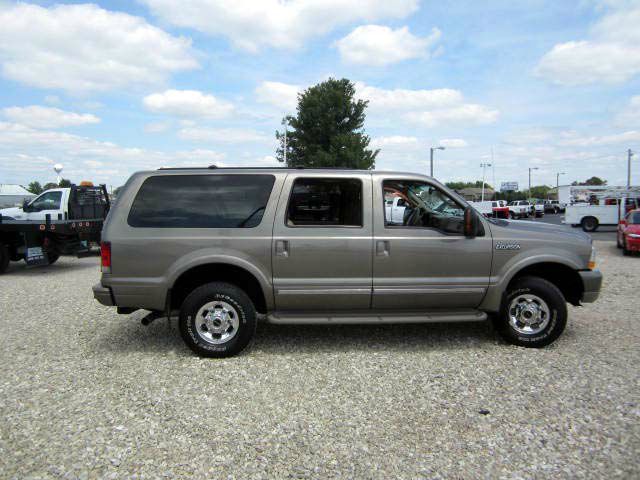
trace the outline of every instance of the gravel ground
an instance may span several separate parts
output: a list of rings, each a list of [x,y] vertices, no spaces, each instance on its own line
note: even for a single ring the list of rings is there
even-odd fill
[[[170,478],[174,477],[217,478],[479,478],[639,478],[640,441],[639,328],[640,258],[624,258],[612,242],[596,242],[606,285],[598,303],[570,310],[570,322],[563,336],[551,347],[536,351],[507,345],[496,337],[487,324],[356,327],[292,327],[260,326],[253,347],[241,356],[224,360],[204,360],[193,356],[182,343],[175,325],[160,320],[145,328],[137,320],[143,315],[120,316],[93,301],[90,286],[98,280],[97,258],[62,259],[52,268],[27,270],[19,263],[0,279],[2,350],[0,354],[0,478]]]

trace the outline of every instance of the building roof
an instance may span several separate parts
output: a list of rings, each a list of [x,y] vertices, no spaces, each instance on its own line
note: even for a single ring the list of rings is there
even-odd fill
[[[33,195],[33,194],[20,185],[14,184],[0,184],[0,195],[12,195],[29,196]]]

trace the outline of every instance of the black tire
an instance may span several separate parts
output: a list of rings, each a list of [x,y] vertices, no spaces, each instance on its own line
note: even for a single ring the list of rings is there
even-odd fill
[[[566,301],[560,290],[550,282],[539,277],[527,276],[516,280],[505,294],[499,314],[495,317],[494,322],[498,331],[506,341],[515,345],[533,348],[539,348],[550,344],[556,340],[565,329],[567,320],[567,312]],[[548,324],[538,332],[526,333],[516,330],[509,320],[510,315],[509,308],[513,301],[528,294],[536,296],[544,302],[549,311]]]
[[[0,244],[0,274],[4,273],[7,269],[9,265],[10,259],[10,257],[8,249],[6,245],[2,244]]]
[[[200,356],[220,358],[232,356],[242,351],[249,344],[253,337],[256,329],[257,321],[255,308],[251,300],[243,290],[231,284],[220,282],[213,282],[201,286],[192,291],[184,301],[180,310],[179,327],[182,338],[190,349]],[[211,343],[198,333],[196,323],[198,311],[208,303],[214,303],[219,301],[229,304],[235,311],[233,316],[237,315],[238,327],[234,335],[227,341],[223,343]]]
[[[509,214],[509,218],[513,220],[514,218],[515,220],[516,216],[514,212],[510,211]]]
[[[589,216],[582,219],[580,224],[584,232],[594,232],[598,227],[598,221],[595,217]]]
[[[48,252],[47,255],[48,260],[48,264],[51,265],[53,264],[59,259],[60,255],[59,253],[55,252]]]
[[[617,248],[622,249],[623,247],[622,242],[621,244],[620,240],[618,233],[616,236],[616,240]]]
[[[628,249],[626,243],[626,239],[623,238],[623,243],[622,247],[623,251],[623,255],[628,256],[630,256],[632,252]]]

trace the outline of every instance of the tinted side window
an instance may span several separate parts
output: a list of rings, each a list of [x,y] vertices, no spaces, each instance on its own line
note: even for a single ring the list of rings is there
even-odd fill
[[[362,226],[363,205],[362,192],[362,182],[357,179],[333,178],[298,178],[294,182],[287,210],[287,226]]]
[[[259,226],[275,180],[273,175],[167,175],[147,178],[141,187],[134,201],[129,214],[128,223],[134,227],[174,228],[249,228]]]

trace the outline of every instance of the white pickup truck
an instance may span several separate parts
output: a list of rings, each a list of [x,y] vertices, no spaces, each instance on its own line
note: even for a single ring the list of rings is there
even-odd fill
[[[6,271],[11,261],[25,260],[28,266],[47,265],[54,264],[60,255],[90,253],[90,244],[100,242],[102,226],[110,207],[110,202],[105,186],[81,185],[73,185],[69,188],[59,188],[47,190],[30,202],[25,201],[22,207],[0,209],[0,275]]]
[[[403,198],[396,196],[385,199],[385,214],[387,219],[388,224],[402,225],[404,220],[404,215],[407,205],[407,201]]]
[[[605,205],[591,205],[586,203],[570,205],[566,207],[563,223],[575,226],[581,226],[584,231],[588,232],[592,232],[602,225],[616,226],[628,211],[639,208],[640,202],[640,198],[623,197],[618,199],[604,200]]]
[[[509,211],[509,215],[511,219],[518,219],[530,216],[531,212],[531,205],[526,201],[518,200],[516,201],[511,201],[508,205]]]

